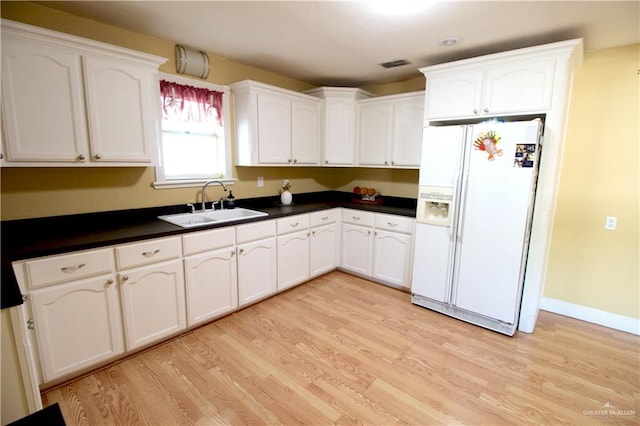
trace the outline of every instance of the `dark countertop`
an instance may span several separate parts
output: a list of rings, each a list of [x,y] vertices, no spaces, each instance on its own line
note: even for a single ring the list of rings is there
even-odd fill
[[[363,204],[351,202],[351,193],[335,191],[325,191],[316,193],[298,194],[294,195],[294,203],[289,206],[278,205],[279,197],[263,197],[236,201],[237,207],[244,207],[268,213],[268,216],[191,228],[183,228],[158,219],[157,216],[185,212],[189,211],[185,205],[106,212],[6,221],[0,223],[2,250],[1,292],[0,299],[2,308],[18,305],[23,302],[11,265],[13,261],[125,243],[147,239],[176,235],[216,228],[266,220],[327,209],[341,207],[414,217],[416,210],[416,200],[407,198],[384,197],[384,204]]]

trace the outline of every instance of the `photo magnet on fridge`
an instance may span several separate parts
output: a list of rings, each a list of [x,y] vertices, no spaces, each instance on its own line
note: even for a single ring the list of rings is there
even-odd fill
[[[514,162],[514,167],[519,168],[529,168],[534,167],[536,154],[536,144],[517,144],[516,147]]]

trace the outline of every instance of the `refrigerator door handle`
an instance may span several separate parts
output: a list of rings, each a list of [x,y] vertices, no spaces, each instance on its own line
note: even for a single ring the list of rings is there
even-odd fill
[[[462,197],[460,203],[460,212],[458,220],[457,233],[457,238],[460,243],[462,238],[464,219],[465,213],[466,201],[468,186],[468,181],[469,177],[467,173],[464,180],[463,187],[461,190]]]
[[[452,242],[454,240],[457,228],[456,222],[458,201],[458,196],[460,192],[460,181],[461,177],[460,174],[460,170],[458,169],[456,174],[455,183],[451,205],[450,217],[449,238]]]

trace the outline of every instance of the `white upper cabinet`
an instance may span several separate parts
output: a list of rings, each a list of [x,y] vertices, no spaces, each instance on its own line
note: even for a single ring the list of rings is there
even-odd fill
[[[358,135],[359,145],[359,164],[367,166],[389,165],[389,154],[388,150],[391,140],[393,124],[393,106],[388,102],[382,102],[376,101],[369,103],[362,102],[359,106],[359,131]]]
[[[157,79],[157,68],[165,59],[65,34],[3,20],[2,25],[2,120],[4,129],[3,166],[134,166],[154,164],[159,134],[159,91]]]
[[[70,162],[83,161],[87,156],[87,128],[84,105],[84,90],[82,84],[81,55],[65,49],[59,49],[40,43],[24,40],[12,39],[3,32],[2,43],[2,102],[3,124],[6,136],[4,153],[7,161],[37,161]]]
[[[154,101],[158,99],[158,88],[155,74],[139,67],[121,63],[121,61],[108,58],[84,57],[87,108],[89,119],[89,137],[91,149],[91,161],[111,162],[128,162],[153,163],[152,149],[157,142],[157,115],[152,112],[159,107]]]
[[[358,136],[359,146],[359,166],[390,167],[402,168],[400,167],[419,168],[424,116],[424,91],[388,96],[359,101],[358,106],[359,128]]]
[[[428,120],[494,116],[533,113],[547,111],[551,108],[551,104],[556,73],[556,58],[540,52],[518,57],[495,55],[485,61],[480,61],[475,58],[421,69],[427,80],[426,116]]]
[[[323,117],[321,153],[321,164],[328,166],[351,166],[355,164],[356,144],[357,100],[371,98],[372,94],[357,88],[343,88],[321,87],[305,92],[311,95],[323,99]]]
[[[252,81],[247,80],[230,85],[234,96],[236,136],[236,164],[244,166],[257,165],[319,165],[321,101],[314,97]]]
[[[259,163],[266,164],[282,164],[287,163],[291,158],[291,100],[286,96],[278,94],[268,93],[257,93],[257,124],[259,145],[258,148],[258,155]]]
[[[297,99],[292,100],[291,154],[290,159],[294,165],[319,165],[319,155],[321,128],[320,129],[321,115],[321,104],[315,100]]]

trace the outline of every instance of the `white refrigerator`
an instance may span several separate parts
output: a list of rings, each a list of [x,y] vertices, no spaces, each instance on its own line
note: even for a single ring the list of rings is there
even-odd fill
[[[532,121],[512,122],[490,122],[464,126],[428,126],[424,132],[420,173],[414,260],[411,290],[413,303],[504,334],[513,335],[517,329],[536,185],[540,150],[541,121],[537,119]]]

